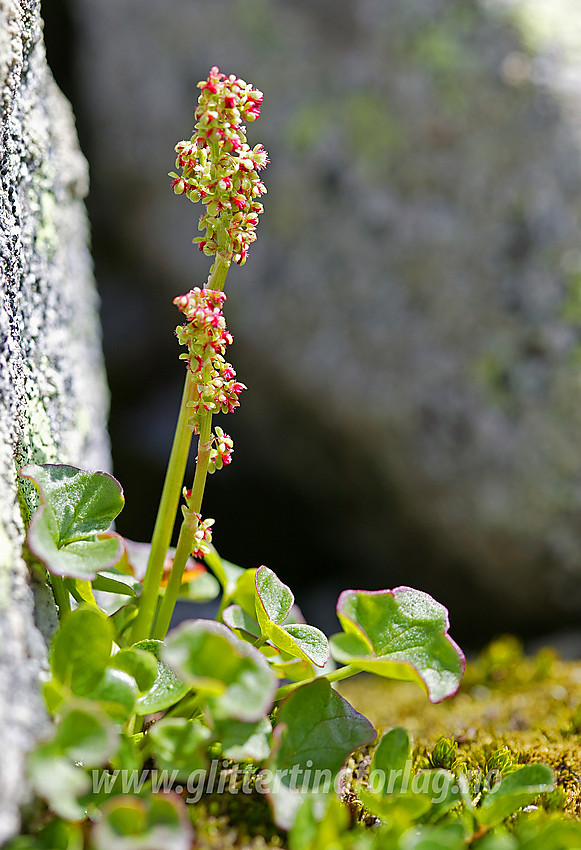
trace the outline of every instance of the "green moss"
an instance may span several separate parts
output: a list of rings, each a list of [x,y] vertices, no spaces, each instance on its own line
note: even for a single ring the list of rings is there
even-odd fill
[[[581,663],[569,663],[559,660],[551,650],[543,650],[532,658],[524,657],[520,643],[513,638],[505,638],[494,643],[474,662],[470,664],[459,692],[454,698],[435,705],[427,703],[425,695],[417,686],[390,682],[364,675],[348,681],[341,688],[343,695],[382,731],[397,725],[403,725],[414,738],[414,756],[419,766],[428,766],[435,746],[442,736],[452,736],[458,745],[457,758],[467,770],[486,769],[492,758],[502,749],[508,755],[507,766],[542,761],[554,769],[559,790],[543,802],[547,811],[560,807],[567,814],[579,817],[581,813],[581,789],[578,778],[581,773],[581,752],[579,730],[581,695]]]

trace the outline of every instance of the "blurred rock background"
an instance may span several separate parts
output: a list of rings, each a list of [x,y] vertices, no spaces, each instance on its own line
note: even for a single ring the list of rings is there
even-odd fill
[[[214,542],[224,556],[247,567],[266,563],[294,588],[309,619],[331,630],[335,595],[345,586],[376,588],[410,583],[431,593],[450,608],[454,637],[473,647],[502,630],[532,634],[577,623],[581,604],[581,248],[579,233],[581,202],[581,8],[571,0],[294,0],[44,0],[48,56],[60,86],[72,100],[92,180],[90,201],[96,270],[102,296],[106,354],[113,399],[111,426],[115,469],[126,490],[127,506],[118,528],[129,537],[146,540],[152,525],[181,388],[182,368],[172,331],[179,319],[171,298],[206,280],[208,261],[190,245],[200,211],[168,188],[175,142],[191,135],[197,83],[214,63],[265,91],[262,118],[248,129],[251,143],[263,142],[270,153],[264,215],[247,266],[230,270],[226,316],[235,338],[231,360],[248,389],[240,410],[220,423],[235,438],[235,463],[209,480],[205,514],[216,518]]]

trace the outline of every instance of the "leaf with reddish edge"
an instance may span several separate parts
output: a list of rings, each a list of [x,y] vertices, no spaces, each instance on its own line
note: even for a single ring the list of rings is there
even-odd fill
[[[281,581],[274,572],[265,566],[260,566],[255,575],[256,593],[261,604],[257,608],[257,615],[259,623],[266,618],[276,624],[282,624],[288,615],[294,602],[294,596],[290,588]]]
[[[330,638],[332,655],[335,660],[384,677],[415,682],[424,687],[431,702],[438,702],[456,693],[465,669],[465,659],[461,650],[448,634],[448,610],[426,593],[403,586],[394,589],[377,591],[347,590],[340,595],[337,605],[337,614],[344,631]]]
[[[115,478],[109,474],[101,471],[93,472],[62,464],[50,464],[38,465],[32,464],[19,469],[21,477],[31,480],[39,492],[42,504],[50,504],[53,513],[58,526],[59,534],[58,545],[61,546],[72,541],[84,539],[107,529],[124,507],[124,498],[121,486]]]
[[[122,556],[122,546],[119,537],[113,533],[102,536],[98,533],[105,531],[123,508],[124,500],[122,488],[112,476],[104,472],[89,472],[70,466],[57,464],[33,465],[22,467],[19,475],[33,482],[40,495],[41,506],[31,520],[27,535],[27,543],[31,553],[43,563],[49,571],[56,575],[88,581],[94,579],[100,571],[112,568]]]

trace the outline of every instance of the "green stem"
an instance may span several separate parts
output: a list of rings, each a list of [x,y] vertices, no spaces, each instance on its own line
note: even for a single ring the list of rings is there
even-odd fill
[[[188,369],[186,376],[178,419],[152,539],[151,549],[139,604],[139,610],[131,631],[132,643],[149,637],[155,615],[165,559],[170,543],[182,488],[192,436],[192,431],[188,424],[191,413],[187,405],[196,398],[197,387],[192,374]]]
[[[175,716],[192,717],[204,702],[206,698],[204,694],[198,692],[196,695],[187,695],[181,700],[169,709],[164,716],[166,717]]]
[[[328,682],[336,682],[350,677],[360,672],[358,668],[353,665],[347,665],[322,676],[317,678],[326,678]],[[304,680],[280,687],[276,692],[275,697],[275,701],[282,699],[309,681],[314,681],[314,679]]]
[[[206,285],[208,289],[221,290],[223,289],[226,278],[230,265],[230,260],[217,253],[215,261],[211,267],[209,277]]]
[[[127,734],[130,736],[135,735],[141,732],[143,728],[144,722],[144,716],[132,715],[127,722]]]
[[[49,574],[52,587],[59,614],[59,619],[62,623],[63,618],[71,611],[70,599],[69,592],[65,585],[65,580],[61,577],[53,574]]]
[[[184,520],[181,527],[175,555],[168,583],[161,604],[153,632],[153,638],[163,640],[169,628],[170,622],[180,590],[183,573],[188,559],[192,553],[198,522],[191,524]],[[200,513],[208,470],[212,441],[212,414],[207,412],[200,417],[199,424],[199,444],[195,475],[190,498],[188,502],[188,512]]]

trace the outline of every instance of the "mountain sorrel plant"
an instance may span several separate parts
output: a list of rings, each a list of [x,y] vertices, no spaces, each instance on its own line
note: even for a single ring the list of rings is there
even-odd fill
[[[192,830],[184,799],[197,802],[200,780],[206,793],[235,773],[248,792],[267,795],[278,828],[293,829],[293,846],[310,846],[335,808],[327,794],[340,788],[341,767],[352,752],[377,738],[375,728],[334,689],[333,683],[360,672],[420,683],[433,703],[455,694],[464,670],[464,655],[448,634],[447,610],[425,593],[406,587],[373,591],[344,590],[336,609],[342,630],[329,641],[319,629],[305,623],[291,591],[268,566],[245,570],[221,558],[211,544],[211,520],[201,518],[206,475],[231,464],[233,440],[212,421],[214,416],[236,410],[243,387],[225,356],[233,339],[225,323],[223,288],[230,265],[245,263],[263,205],[257,200],[266,190],[258,174],[269,161],[263,145],[248,146],[244,122],[257,119],[263,94],[235,76],[225,76],[215,67],[201,84],[193,137],[176,145],[178,173],[172,173],[173,191],[207,207],[200,220],[199,249],[213,258],[207,282],[174,299],[185,320],[176,332],[186,367],[183,397],[151,545],[131,543],[108,529],[124,505],[121,487],[110,475],[62,465],[26,466],[19,474],[35,484],[41,504],[29,523],[27,538],[29,557],[47,569],[62,621],[49,654],[52,677],[43,687],[47,705],[55,720],[55,736],[31,755],[31,783],[56,817],[31,840],[30,847],[80,847],[81,824],[92,848],[189,848]],[[502,794],[493,788],[478,809],[468,788],[454,788],[436,806],[429,790],[445,768],[435,767],[420,794],[384,784],[365,792],[369,810],[404,831],[419,822],[432,822],[438,812],[463,804],[474,829],[486,828],[551,785],[550,771],[527,771]],[[216,620],[191,619],[167,634],[177,597],[204,601],[222,594]],[[382,740],[372,764],[384,770],[409,759],[409,740],[402,730]],[[195,475],[190,488],[182,489],[192,435],[198,438]],[[182,491],[182,522],[175,551],[169,545]],[[233,763],[244,763],[242,779]]]

